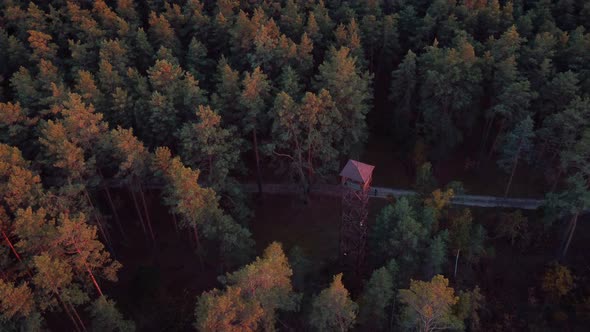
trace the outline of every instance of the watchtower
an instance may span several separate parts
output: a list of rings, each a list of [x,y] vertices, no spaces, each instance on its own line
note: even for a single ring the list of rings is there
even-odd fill
[[[364,258],[367,233],[368,210],[368,206],[370,187],[374,166],[370,165],[354,160],[349,160],[340,173],[342,189],[342,218],[340,240],[340,257],[345,263],[354,265],[355,269],[359,269]]]

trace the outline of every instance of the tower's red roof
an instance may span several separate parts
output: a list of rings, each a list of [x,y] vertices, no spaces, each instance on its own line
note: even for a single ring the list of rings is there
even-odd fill
[[[344,167],[340,173],[340,176],[347,178],[360,183],[366,183],[370,181],[375,166],[367,164],[354,160],[348,160],[347,164]]]

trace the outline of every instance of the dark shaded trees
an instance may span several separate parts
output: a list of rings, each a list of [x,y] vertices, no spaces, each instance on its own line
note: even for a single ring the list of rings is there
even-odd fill
[[[331,331],[336,330],[343,331],[347,331],[351,329],[355,322],[358,310],[358,305],[350,299],[349,293],[342,283],[342,273],[334,276],[333,280],[329,287],[321,291],[312,301],[312,309],[309,323],[315,330],[322,331]]]

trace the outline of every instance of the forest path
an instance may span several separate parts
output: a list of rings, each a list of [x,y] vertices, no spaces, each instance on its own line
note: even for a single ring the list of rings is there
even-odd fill
[[[470,195],[456,195],[452,200],[452,204],[465,206],[488,207],[502,207],[532,210],[539,208],[542,204],[543,200],[536,199],[514,198],[506,198],[494,196]],[[264,193],[275,194],[288,194],[299,193],[302,191],[300,185],[292,184],[265,183],[262,187]],[[383,199],[391,195],[397,197],[413,195],[417,192],[410,190],[381,187],[371,187],[370,193],[370,197]],[[341,195],[341,187],[337,185],[321,184],[311,186],[311,192],[329,195],[337,196]],[[257,192],[257,185],[254,183],[244,184],[241,187],[247,192]]]

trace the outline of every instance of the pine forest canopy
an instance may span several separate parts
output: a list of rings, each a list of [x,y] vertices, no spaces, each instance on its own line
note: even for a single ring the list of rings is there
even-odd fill
[[[412,329],[504,330],[517,319],[507,314],[499,319],[483,309],[485,296],[496,296],[492,290],[477,287],[473,279],[493,257],[491,242],[507,238],[511,249],[523,250],[562,231],[560,258],[562,263],[590,204],[590,4],[583,0],[271,0],[249,1],[227,0],[94,0],[0,0],[0,330],[132,331],[153,328],[144,307],[118,300],[117,283],[130,278],[126,268],[141,270],[126,251],[149,246],[144,253],[160,263],[168,245],[166,228],[175,229],[175,249],[187,241],[200,275],[222,275],[217,282],[203,282],[209,290],[200,295],[195,308],[174,311],[184,318],[160,329],[238,330],[379,330]],[[252,226],[269,205],[256,204],[239,184],[256,180],[259,200],[263,200],[264,178],[297,184],[307,204],[317,183],[334,182],[339,174],[362,184],[373,180],[373,166],[361,163],[367,150],[378,151],[379,160],[397,156],[416,178],[414,188],[420,195],[391,201],[370,217],[366,261],[360,276],[341,270],[337,263],[311,264],[301,251],[274,242],[262,253]],[[464,188],[456,182],[439,185],[434,175],[441,165],[451,169],[464,159],[485,173],[480,179],[504,178],[504,197],[514,193],[524,173],[547,190],[541,218],[503,210],[491,237],[476,211],[452,208],[449,201]],[[558,328],[581,322],[590,297],[574,284],[567,265],[551,265],[543,281],[548,302],[543,309],[531,303],[529,322],[545,322],[550,315]],[[396,168],[374,163],[391,178]],[[576,306],[576,320],[567,315]]]

